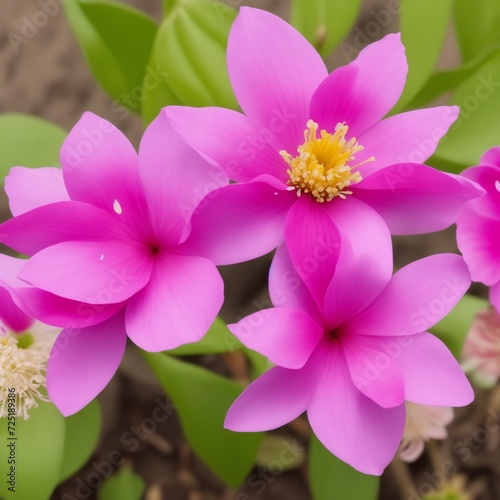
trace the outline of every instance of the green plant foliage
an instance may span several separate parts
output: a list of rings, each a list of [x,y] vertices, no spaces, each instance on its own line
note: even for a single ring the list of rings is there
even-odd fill
[[[35,167],[58,165],[60,147],[67,134],[64,130],[44,120],[27,115],[19,114],[5,114],[0,116],[0,174],[3,180],[12,166]]]
[[[473,2],[470,0],[455,0],[454,16],[457,37],[464,62],[471,61],[494,45],[500,44],[500,32],[499,28],[500,18],[500,2],[497,0],[482,0],[478,2]]]
[[[230,28],[236,16],[236,11],[222,4],[206,0],[179,0],[162,23],[155,41],[149,65],[163,79],[156,87],[147,93],[143,105],[143,117],[146,124],[154,119],[162,107],[173,104],[181,104],[193,106],[219,106],[234,109],[238,108],[228,77],[226,63],[226,47]]]
[[[133,472],[129,467],[124,467],[119,472],[108,479],[99,490],[98,495],[99,500],[139,500],[142,498],[146,488],[144,480],[138,475]]]
[[[333,455],[321,444],[317,438],[313,435],[310,442],[309,459],[309,481],[314,500],[338,499],[339,500],[347,499],[352,500],[376,500],[378,497],[380,478],[376,476],[364,475],[343,462]]]
[[[241,484],[253,465],[263,437],[262,433],[234,433],[223,428],[224,419],[228,409],[243,389],[239,384],[200,367],[160,353],[154,354],[143,352],[145,358],[167,393],[177,406],[185,435],[192,447],[217,476],[233,488]]]
[[[499,144],[500,132],[500,52],[497,52],[482,65],[458,87],[451,99],[451,103],[461,107],[461,115],[441,142],[433,159],[437,165],[443,164],[444,168],[448,168],[458,172],[469,166],[477,164],[482,154],[488,149]]]
[[[97,444],[100,435],[101,425],[101,417],[100,408],[96,399],[79,412],[65,419],[65,435],[64,448],[59,479],[60,483],[67,479],[81,469],[91,456]]]
[[[362,0],[293,0],[292,7],[292,25],[304,35],[315,47],[322,56],[326,56],[344,39],[351,29],[357,18],[362,4]]]
[[[433,0],[400,0],[401,6],[401,26],[402,40],[405,47],[408,60],[409,70],[404,91],[393,112],[400,112],[419,91],[433,72],[437,61],[442,49],[443,42],[450,22],[453,0],[441,0],[437,2]]]
[[[157,27],[153,20],[140,11],[119,3],[113,3],[103,0],[70,0],[64,4],[69,22],[96,79],[109,94],[122,105],[138,112],[147,90],[143,85],[143,80],[148,73],[154,72],[155,68],[146,68],[157,31]]]
[[[489,302],[486,300],[467,294],[466,294],[451,312],[431,329],[431,332],[441,339],[447,346],[457,359],[459,358],[466,336],[474,318],[477,313],[489,308]]]
[[[288,436],[273,434],[266,434],[256,458],[257,465],[271,470],[275,467],[285,471],[295,469],[304,464],[306,459],[305,452],[306,448],[298,445],[295,438],[292,439]]]
[[[0,483],[0,496],[7,500],[48,500],[59,481],[61,462],[64,451],[64,431],[65,425],[64,418],[53,404],[47,403],[40,403],[39,407],[31,410],[29,420],[17,418],[15,428],[16,441],[10,441],[8,422],[7,418],[0,419],[0,440],[2,444],[0,448],[0,461],[2,469],[2,479]],[[10,471],[10,467],[15,467],[15,492],[9,491],[6,474]],[[6,445],[14,443],[12,449],[15,454],[11,455],[11,449]],[[9,458],[15,458],[15,464],[9,464]]]

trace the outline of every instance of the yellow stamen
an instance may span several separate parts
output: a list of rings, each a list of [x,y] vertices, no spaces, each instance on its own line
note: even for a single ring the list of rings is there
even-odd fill
[[[321,129],[321,136],[317,138],[318,124],[309,119],[304,135],[305,142],[296,149],[299,155],[294,157],[284,150],[280,151],[280,154],[290,167],[287,171],[290,177],[288,184],[297,191],[297,197],[308,192],[319,202],[331,201],[335,196],[345,199],[346,195],[353,194],[347,187],[362,180],[361,174],[352,170],[369,161],[375,161],[374,156],[356,165],[347,165],[355,158],[355,154],[363,149],[353,137],[348,142],[345,138],[349,127],[344,123],[338,123],[333,135]]]

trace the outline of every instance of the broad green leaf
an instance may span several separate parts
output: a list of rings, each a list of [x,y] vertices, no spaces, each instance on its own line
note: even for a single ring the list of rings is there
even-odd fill
[[[181,104],[193,106],[218,106],[237,109],[237,103],[230,85],[226,65],[226,46],[230,28],[237,12],[222,4],[205,0],[181,0],[171,11],[159,29],[148,66],[154,69],[156,74],[160,76],[161,81],[152,91],[147,93],[143,107],[143,119],[147,123],[154,119],[162,107],[172,104]]]
[[[464,62],[472,60],[492,46],[496,44],[500,43],[500,32],[499,28],[500,18],[500,2],[497,0],[483,0],[476,2],[469,0],[455,0],[455,5],[454,12],[456,33],[462,55]]]
[[[430,331],[442,340],[447,346],[456,358],[459,358],[461,353],[463,344],[470,327],[475,316],[479,312],[489,308],[489,302],[486,300],[467,294],[466,294],[449,314],[432,328]]]
[[[187,363],[161,353],[157,354],[143,353],[150,366],[167,393],[178,407],[178,411],[186,438],[196,452],[212,470],[217,475],[228,485],[235,487],[242,482],[252,467],[263,437],[261,433],[234,433],[223,428],[225,416],[230,406],[242,391],[242,387],[237,383],[192,364]]]
[[[376,500],[378,497],[380,478],[376,476],[364,475],[343,462],[329,452],[319,441],[314,435],[312,435],[309,453],[309,478],[310,486],[314,500],[338,499],[339,500]]]
[[[292,25],[299,31],[309,40],[322,56],[328,55],[347,35],[356,21],[362,4],[362,0],[293,0],[292,5]]]
[[[260,449],[256,458],[256,464],[269,469],[273,468],[275,464],[279,464],[280,469],[284,471],[297,468],[304,464],[305,460],[305,454],[306,448],[298,444],[296,439],[284,435],[270,434],[266,434],[263,441]]]
[[[15,436],[10,435],[7,418],[0,419],[0,460],[2,475],[0,483],[0,495],[6,500],[48,500],[58,483],[64,447],[64,418],[52,403],[40,403],[39,407],[31,410],[29,419],[25,421],[21,418],[16,418],[15,431]],[[10,467],[14,467],[15,481],[15,492],[7,490],[10,486],[7,482],[7,474],[12,472]],[[15,463],[9,463],[10,459],[15,459]],[[13,436],[17,439],[10,441]]]
[[[405,88],[401,97],[393,112],[399,112],[419,91],[433,72],[437,61],[442,49],[443,42],[448,28],[452,10],[453,0],[442,0],[438,1],[432,0],[401,0],[401,25],[402,41],[405,47],[408,60],[409,70]]]
[[[115,475],[106,480],[98,493],[99,500],[141,500],[145,491],[146,487],[144,480],[138,475],[133,472],[129,467],[124,467]]]
[[[122,105],[138,112],[149,88],[159,84],[152,75],[146,76],[152,71],[147,66],[157,29],[153,20],[140,11],[119,3],[114,3],[103,0],[70,0],[65,5],[66,14],[76,37],[95,77],[107,92]],[[149,82],[149,87],[144,83],[147,77]]]
[[[460,171],[469,166],[477,164],[481,156],[487,149],[500,144],[500,52],[497,52],[458,87],[451,100],[451,104],[457,104],[461,109],[461,113],[458,119],[451,128],[446,137],[442,139],[433,160],[437,164],[442,163],[446,166],[455,165],[455,171]]]
[[[44,120],[27,115],[17,114],[5,114],[0,116],[0,174],[3,180],[12,166],[36,167],[57,165],[59,160],[59,150],[67,134],[63,129]]]
[[[163,8],[163,17],[167,17],[175,7],[178,4],[179,0],[162,0]]]
[[[168,351],[168,354],[177,355],[188,355],[211,354],[228,352],[237,350],[242,348],[242,344],[236,337],[231,334],[223,320],[217,317],[215,321],[205,336],[199,342],[183,345],[175,349]]]
[[[99,438],[101,427],[101,416],[98,402],[95,400],[79,412],[65,419],[65,435],[64,450],[61,467],[59,482],[62,482],[82,468],[91,456],[97,444]]]

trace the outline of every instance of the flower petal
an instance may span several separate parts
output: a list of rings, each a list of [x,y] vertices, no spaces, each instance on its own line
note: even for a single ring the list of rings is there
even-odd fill
[[[406,390],[406,400],[420,404],[434,406],[464,406],[472,402],[474,398],[474,393],[459,364],[450,352],[446,345],[433,335],[426,332],[404,338],[401,351],[396,360],[400,367],[404,377]]]
[[[14,216],[27,212],[37,207],[60,201],[69,201],[69,197],[64,184],[62,169],[53,167],[33,168],[13,167],[5,179],[5,190],[9,198],[9,204],[11,212]]]
[[[424,163],[435,151],[440,140],[447,132],[450,126],[454,123],[458,116],[460,109],[456,106],[444,106],[425,109],[414,110],[389,117],[376,124],[357,139],[364,149],[356,154],[356,164],[361,163],[374,156],[375,161],[358,167],[363,177],[390,165],[405,163]]]
[[[424,165],[407,163],[389,166],[376,172],[363,180],[353,188],[355,197],[373,207],[385,220],[392,234],[406,235],[427,233],[444,229],[455,222],[462,206],[468,201],[482,194],[481,188],[460,176],[444,173]]]
[[[15,332],[23,332],[34,322],[33,318],[29,316],[17,306],[7,288],[2,288],[0,280],[0,323],[3,323],[9,329]]]
[[[361,393],[353,384],[344,355],[341,349],[326,348],[318,352],[318,361],[322,367],[322,374],[307,410],[309,421],[317,437],[329,451],[362,473],[376,475],[380,475],[395,455],[401,440],[405,424],[405,404],[389,409],[383,408]]]
[[[394,274],[393,278],[373,303],[342,327],[346,333],[382,336],[394,336],[414,334],[424,332],[449,313],[471,285],[467,267],[461,256],[450,254],[438,254],[417,261],[406,266]]]
[[[296,200],[292,193],[285,190],[279,190],[266,182],[253,182],[245,184],[232,184],[221,188],[211,193],[200,203],[191,220],[191,232],[182,247],[184,253],[203,256],[210,259],[218,265],[226,265],[241,262],[259,257],[271,251],[283,241],[286,216],[291,206]]]
[[[217,316],[223,301],[223,282],[218,271],[213,263],[204,258],[175,255],[158,256],[154,266],[150,281],[146,287],[129,300],[126,312],[126,327],[128,335],[139,347],[150,352],[172,349],[186,343],[196,342],[204,336]]]
[[[288,423],[302,414],[306,409],[312,396],[318,373],[315,367],[311,366],[303,369],[293,370],[277,367],[272,368],[250,384],[236,400],[228,411],[224,425],[226,429],[242,432],[255,432],[275,429]]]
[[[238,102],[245,113],[261,132],[269,130],[273,131],[272,145],[279,150],[284,149],[292,154],[303,141],[303,135],[309,116],[309,102],[315,90],[328,73],[320,56],[305,38],[279,17],[264,11],[243,6],[231,29],[227,50],[227,63],[230,80]]]
[[[500,146],[497,146],[490,149],[483,154],[481,158],[480,163],[482,165],[489,165],[497,167],[500,167]]]
[[[323,328],[303,312],[299,310],[280,308],[262,310],[250,315],[233,325],[228,325],[229,330],[247,347],[267,357],[271,362],[284,368],[297,369],[303,366],[315,348],[323,334]]]
[[[358,137],[385,116],[396,103],[401,95],[404,87],[408,68],[400,34],[389,34],[381,40],[371,44],[362,50],[355,61],[344,67],[339,68],[330,74],[317,89],[312,98],[310,109],[310,117],[322,128],[332,133],[339,122],[345,122],[349,127],[349,137]]]
[[[464,207],[464,211],[472,210],[481,215],[494,219],[498,219],[500,212],[500,167],[496,166],[479,166],[466,169],[461,175],[481,186],[486,191],[485,195],[472,200]]]
[[[184,232],[187,221],[203,197],[215,189],[228,183],[228,179],[226,175],[220,168],[208,163],[177,134],[169,122],[166,114],[163,110],[146,130],[142,139],[139,151],[139,161],[140,175],[155,230],[162,240],[175,244],[179,243]]]
[[[50,355],[47,366],[47,388],[50,399],[66,417],[77,412],[93,400],[104,388],[112,378],[118,367],[125,351],[126,341],[123,312],[104,322],[88,328],[63,330],[57,338]]]
[[[286,125],[279,125],[278,121],[273,122],[273,128],[261,129],[256,126],[244,115],[238,112],[222,108],[209,107],[205,108],[196,108],[181,106],[170,106],[164,109],[171,124],[187,143],[208,161],[213,162],[223,169],[229,178],[238,182],[247,182],[262,174],[269,174],[284,182],[288,181],[287,167],[277,150],[269,146],[275,134],[273,130],[282,131]]]
[[[103,240],[96,242],[65,242],[46,248],[31,258],[22,269],[20,278],[37,287],[65,298],[92,304],[106,304],[122,302],[143,288],[149,282],[153,260],[144,248],[130,243]]]
[[[499,313],[500,315],[500,282],[499,282],[490,287],[489,298],[490,302],[496,309]]]

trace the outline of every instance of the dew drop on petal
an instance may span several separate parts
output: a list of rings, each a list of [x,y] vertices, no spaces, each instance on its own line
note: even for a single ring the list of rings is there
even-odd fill
[[[100,257],[100,261],[103,261],[104,259],[104,254],[101,254]]]
[[[118,214],[122,214],[122,208],[118,200],[116,198],[113,203],[113,207],[114,211]]]
[[[500,181],[498,180],[496,180],[495,183],[495,187],[498,192],[500,192]]]
[[[274,195],[278,195],[278,192],[274,192]]]

